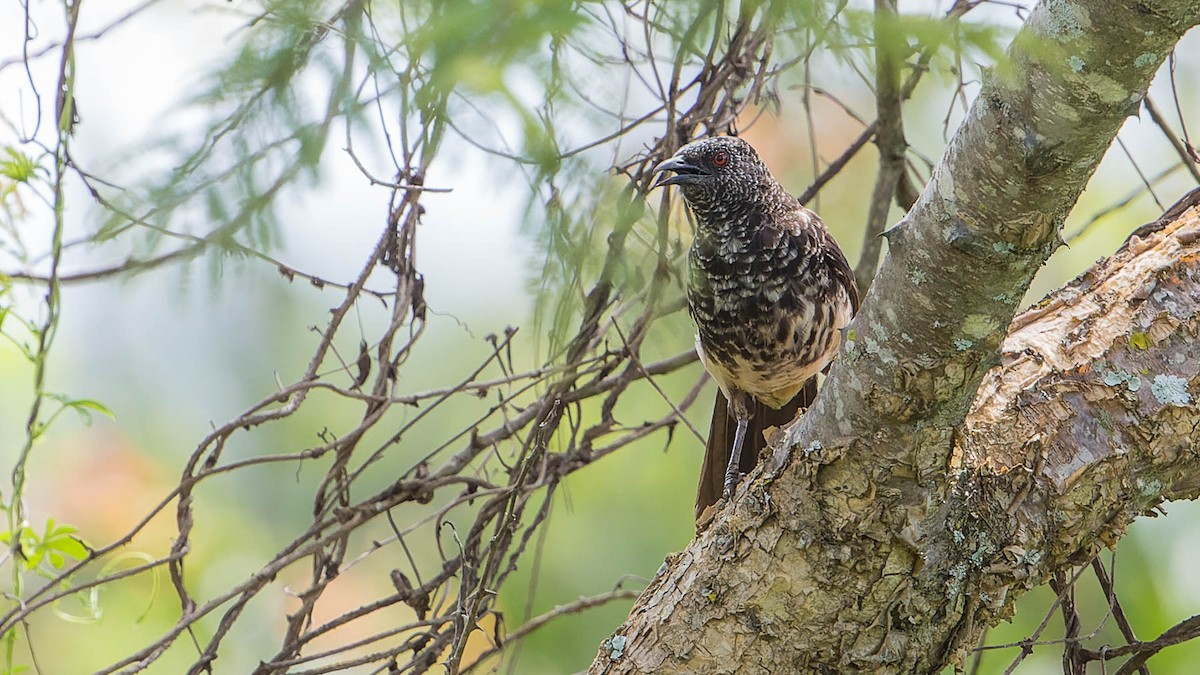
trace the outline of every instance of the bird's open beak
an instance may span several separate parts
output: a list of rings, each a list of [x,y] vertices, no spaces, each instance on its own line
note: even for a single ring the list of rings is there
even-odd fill
[[[711,173],[706,170],[688,162],[681,157],[677,155],[664,161],[656,166],[653,171],[656,174],[668,171],[676,172],[673,176],[661,176],[653,187],[659,187],[671,185],[701,184]]]

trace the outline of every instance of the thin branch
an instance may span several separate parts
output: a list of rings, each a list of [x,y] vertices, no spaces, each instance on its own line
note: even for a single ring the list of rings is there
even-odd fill
[[[882,253],[882,235],[888,221],[888,215],[905,167],[907,144],[904,135],[899,76],[903,55],[903,43],[898,29],[896,0],[875,0],[875,33],[876,79],[875,86],[878,126],[875,138],[879,153],[878,169],[863,236],[862,254],[854,270],[860,294],[866,296]]]
[[[1194,150],[1189,151],[1190,144],[1175,135],[1164,115],[1148,94],[1143,101],[1143,105],[1153,122],[1160,130],[1171,145],[1180,159],[1180,163],[1191,175],[1198,185],[1200,183],[1200,166],[1198,166]]]

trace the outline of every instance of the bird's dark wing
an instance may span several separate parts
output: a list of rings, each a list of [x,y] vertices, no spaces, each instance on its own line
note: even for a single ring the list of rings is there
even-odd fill
[[[826,228],[818,214],[798,204],[797,208],[775,218],[793,237],[803,238],[815,238],[817,241],[803,241],[798,245],[804,247],[819,246],[824,254],[824,267],[832,272],[835,282],[845,288],[850,298],[853,314],[857,313],[860,302],[855,276],[852,268],[836,241]]]
[[[827,268],[831,270],[836,282],[845,288],[850,298],[853,314],[857,314],[860,304],[860,299],[854,272],[840,248],[826,229],[821,231],[824,238],[823,246],[827,257]]]

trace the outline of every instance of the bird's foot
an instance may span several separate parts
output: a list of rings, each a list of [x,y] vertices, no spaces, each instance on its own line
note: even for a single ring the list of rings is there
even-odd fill
[[[737,485],[746,474],[738,472],[735,476],[729,476],[728,479],[723,487],[722,498],[723,501],[727,501],[731,499],[733,492]]]

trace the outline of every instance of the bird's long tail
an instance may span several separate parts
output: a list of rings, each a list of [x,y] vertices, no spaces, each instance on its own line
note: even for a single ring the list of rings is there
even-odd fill
[[[695,508],[695,516],[698,520],[707,507],[715,503],[721,498],[726,467],[729,460],[736,424],[728,410],[728,402],[722,393],[717,390],[709,436],[699,480]],[[748,473],[758,464],[760,451],[767,446],[763,431],[770,427],[781,427],[792,422],[798,412],[807,408],[815,398],[817,391],[817,381],[814,375],[790,402],[777,410],[755,401],[754,415],[749,423],[740,460],[740,473]]]

